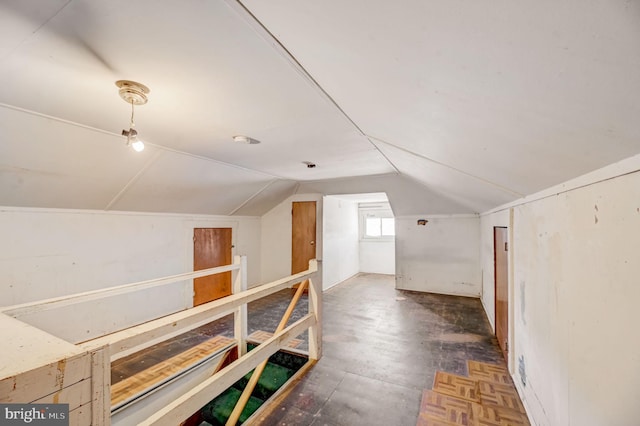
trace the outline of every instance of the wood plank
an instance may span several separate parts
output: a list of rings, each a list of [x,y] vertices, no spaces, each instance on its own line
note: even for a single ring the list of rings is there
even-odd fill
[[[108,347],[103,347],[91,352],[92,386],[92,399],[91,422],[94,425],[109,425],[111,421],[111,406],[110,402],[111,380],[111,370],[110,353]]]
[[[63,359],[56,362],[47,364],[29,371],[6,378],[0,381],[0,403],[30,403],[53,393],[62,391],[65,388],[90,377],[90,357],[88,353],[84,353],[67,359]]]
[[[309,314],[299,320],[253,350],[207,380],[195,387],[190,391],[178,398],[172,403],[162,409],[145,421],[139,424],[143,426],[160,425],[174,426],[178,424],[241,378],[263,361],[286,345],[287,341],[297,336],[313,324],[315,320],[314,316]]]
[[[267,364],[268,360],[266,359],[256,367],[228,419],[226,423],[227,426],[235,426],[239,419],[243,410],[258,382]],[[276,334],[282,331],[286,326],[300,298],[304,292],[308,281],[304,281],[297,289],[279,323],[275,331]]]
[[[244,355],[247,351],[247,345],[246,345],[248,330],[248,316],[247,305],[243,304],[236,308],[234,312],[234,336],[237,342],[238,352],[239,356]],[[234,259],[234,263],[240,264],[240,269],[236,277],[233,287],[233,294],[239,294],[248,289],[247,272],[247,260],[246,256],[236,256]]]
[[[69,426],[85,426],[96,425],[103,426],[108,425],[111,423],[92,423],[92,404],[85,404],[69,412]]]
[[[232,264],[230,265],[217,267],[194,272],[190,272],[166,277],[133,283],[64,296],[0,308],[0,312],[13,317],[17,317],[31,313],[40,312],[52,309],[114,296],[159,286],[178,282],[214,274],[236,270],[240,267]]]
[[[308,311],[316,317],[316,324],[309,329],[308,337],[309,339],[309,359],[318,360],[322,357],[322,300],[323,296],[322,285],[322,265],[320,261],[314,260],[310,260],[309,265],[318,271],[318,276],[309,280],[309,295],[308,300],[309,304]]]
[[[65,403],[69,404],[69,411],[74,410],[80,406],[91,402],[91,379],[87,378],[79,382],[75,383],[56,392],[33,401],[34,404],[43,404],[50,403],[52,404]]]
[[[123,402],[132,398],[160,384],[180,372],[187,369],[192,366],[197,364],[204,359],[231,347],[235,342],[235,340],[224,336],[216,336],[166,360],[150,367],[111,386],[111,407],[116,406]]]
[[[142,349],[146,343],[160,339],[170,334],[175,335],[178,330],[187,331],[225,316],[241,305],[264,297],[289,287],[296,283],[308,278],[314,278],[317,274],[317,269],[307,271],[266,284],[252,288],[239,294],[235,294],[206,304],[170,315],[86,342],[82,347],[88,349],[110,345],[111,355],[134,348]]]
[[[85,353],[85,351],[68,342],[26,323],[4,314],[0,314],[0,327],[2,339],[2,368],[0,368],[0,381],[44,366],[54,364],[54,370],[58,361]],[[56,390],[52,389],[36,397],[41,397]],[[7,393],[0,392],[0,399]],[[1,384],[0,389],[4,389]]]

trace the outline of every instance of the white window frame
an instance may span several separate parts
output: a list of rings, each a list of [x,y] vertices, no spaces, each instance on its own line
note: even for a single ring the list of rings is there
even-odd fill
[[[379,208],[367,208],[359,207],[359,228],[360,241],[377,242],[395,241],[395,235],[369,236],[365,234],[366,224],[366,218],[388,218],[395,219],[391,210]],[[395,220],[394,222],[394,235],[395,233]]]

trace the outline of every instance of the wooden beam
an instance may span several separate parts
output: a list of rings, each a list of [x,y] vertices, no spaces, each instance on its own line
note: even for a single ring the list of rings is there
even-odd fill
[[[236,382],[263,361],[285,346],[288,341],[297,336],[315,323],[315,317],[309,314],[266,341],[250,352],[175,400],[138,425],[145,426],[174,426],[187,418]]]
[[[145,343],[159,339],[170,334],[175,334],[179,330],[187,331],[217,319],[230,313],[239,306],[264,297],[293,285],[305,279],[312,279],[318,271],[305,271],[300,273],[229,296],[183,311],[160,318],[155,320],[95,339],[86,342],[80,346],[88,350],[109,344],[112,355],[137,347],[142,348]]]
[[[245,407],[267,364],[268,359],[257,366],[242,393],[227,421],[225,426],[235,426],[239,419],[242,412]],[[309,280],[305,280],[297,289],[285,312],[282,317],[280,322],[276,329],[274,334],[281,332],[285,327],[299,300],[308,284]]]
[[[225,272],[239,269],[241,266],[232,264],[203,270],[175,275],[171,276],[112,287],[53,298],[0,308],[0,312],[13,317],[17,317],[71,305],[123,294],[182,281]]]
[[[235,309],[234,314],[234,336],[237,341],[238,351],[238,356],[244,355],[247,351],[248,320],[247,304],[242,304]],[[233,285],[233,294],[238,294],[247,290],[247,261],[246,256],[236,256],[234,262],[240,265],[240,269]]]

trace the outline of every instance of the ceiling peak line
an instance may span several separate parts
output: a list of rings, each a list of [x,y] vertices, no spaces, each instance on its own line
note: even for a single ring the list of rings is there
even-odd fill
[[[242,208],[255,198],[280,179],[276,178],[277,179],[273,179],[252,195],[229,213],[228,212],[228,216],[232,216],[233,215]]]
[[[340,181],[356,179],[363,178],[375,178],[380,177],[399,176],[397,175],[405,176],[400,173],[378,173],[380,174],[366,175],[349,176],[341,177],[337,177],[328,179],[306,180],[302,182],[305,184],[324,183]]]
[[[162,150],[195,158],[220,164],[229,167],[249,172],[262,174],[262,175],[277,179],[288,180],[288,178],[259,170],[252,169],[212,158],[183,151],[146,141],[144,145],[153,147]],[[80,128],[91,131],[115,137],[121,139],[122,135],[117,133],[94,127],[58,117],[42,113],[12,105],[3,103],[0,103],[0,107],[2,107],[39,117],[55,121]]]
[[[143,166],[124,186],[112,199],[104,209],[106,211],[110,210],[113,205],[121,199],[124,195],[144,174],[164,153],[164,150],[157,150],[152,156]]]
[[[407,179],[412,181],[418,185],[437,195],[442,197],[456,204],[461,207],[471,210],[474,214],[478,215],[479,214],[478,210],[475,206],[458,196],[452,196],[451,193],[445,193],[445,192],[430,186],[412,176],[404,174],[403,177]]]
[[[367,137],[379,142],[395,148],[411,155],[415,156],[433,163],[447,168],[456,172],[472,178],[484,183],[490,185],[503,191],[520,197],[524,196],[524,194],[499,184],[469,173],[444,163],[438,161],[423,155],[373,136],[367,135]]]
[[[335,100],[319,83],[273,33],[243,4],[241,0],[224,0],[229,7],[238,13],[253,30],[264,40],[273,47],[275,51],[281,55],[309,84],[353,126],[361,136],[365,137],[370,144],[375,148],[396,172],[398,174],[402,174],[397,167],[379,148],[366,134],[360,127],[342,108]]]

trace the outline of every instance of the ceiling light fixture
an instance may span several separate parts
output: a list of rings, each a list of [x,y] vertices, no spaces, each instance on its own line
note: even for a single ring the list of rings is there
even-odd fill
[[[241,135],[235,135],[237,136],[233,136],[233,141],[237,143],[252,144],[257,144],[262,143],[258,140],[247,136]]]
[[[121,134],[127,138],[127,146],[131,146],[136,152],[140,152],[144,150],[144,143],[138,139],[138,133],[135,128],[134,115],[134,105],[143,105],[147,103],[147,95],[150,91],[148,87],[140,83],[127,80],[118,80],[115,84],[120,89],[119,92],[120,97],[126,102],[131,104],[131,113],[130,126],[129,130],[123,129]]]

